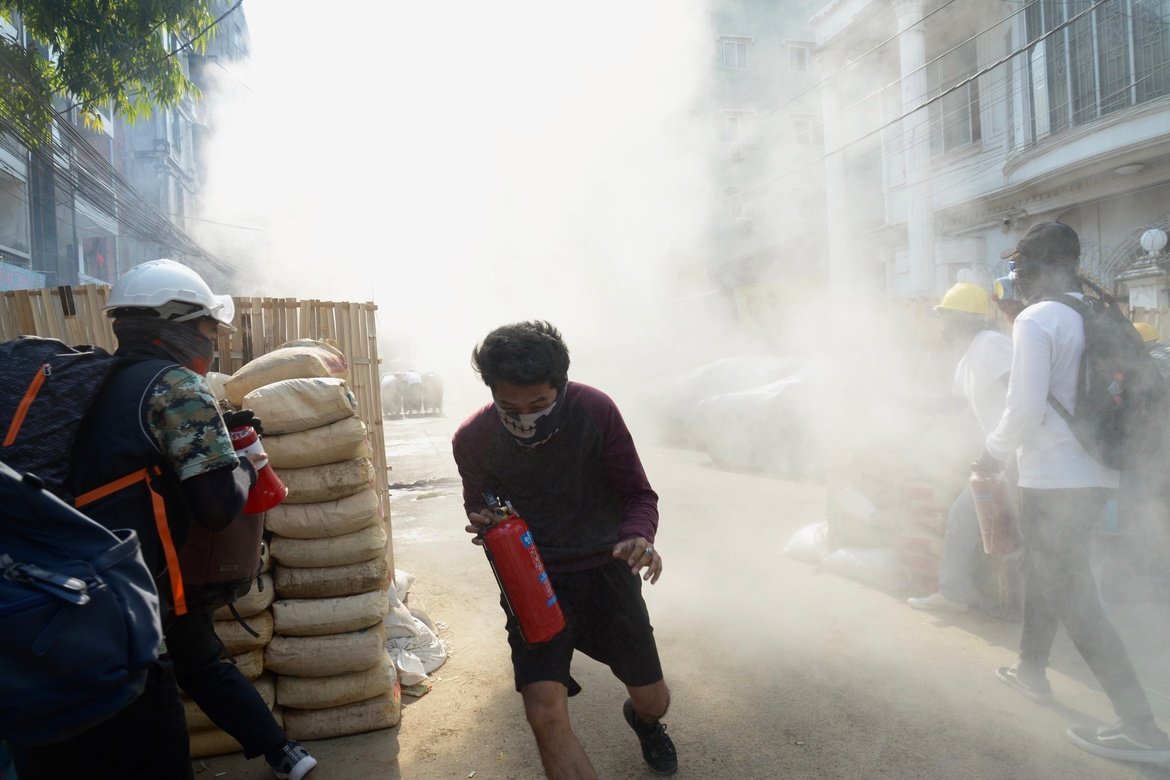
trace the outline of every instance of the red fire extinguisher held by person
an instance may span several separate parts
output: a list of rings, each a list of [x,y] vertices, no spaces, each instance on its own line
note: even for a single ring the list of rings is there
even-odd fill
[[[271,467],[256,430],[250,425],[242,425],[229,429],[229,434],[237,456],[242,459],[246,458],[252,463],[256,473],[256,480],[248,495],[246,503],[242,511],[246,514],[261,514],[281,503],[287,496],[289,491]]]
[[[531,645],[549,641],[565,628],[566,622],[527,523],[514,511],[510,503],[489,492],[484,494],[489,510],[498,519],[479,531],[485,552],[496,578],[508,609],[517,622],[525,642]]]

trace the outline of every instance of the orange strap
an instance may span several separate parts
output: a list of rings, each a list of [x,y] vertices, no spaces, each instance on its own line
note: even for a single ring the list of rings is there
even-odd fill
[[[188,613],[178,555],[171,536],[164,500],[155,489],[151,477],[162,474],[157,466],[137,471],[87,492],[76,498],[74,504],[79,508],[141,481],[145,481],[150,491],[153,513],[157,530],[167,562],[174,609],[177,616]]]
[[[29,410],[45,380],[48,363],[43,365],[38,369],[18,406],[3,443],[5,447],[13,444],[21,428]]]

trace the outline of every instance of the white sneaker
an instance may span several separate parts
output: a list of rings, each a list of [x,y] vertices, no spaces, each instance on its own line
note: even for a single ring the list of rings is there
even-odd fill
[[[301,780],[317,765],[317,761],[297,742],[289,739],[284,746],[280,759],[276,763],[268,762],[278,780]]]
[[[915,609],[931,611],[932,610],[942,611],[965,612],[969,609],[968,605],[960,602],[953,601],[946,597],[941,592],[937,592],[929,596],[918,598],[912,598],[908,599],[908,604]]]

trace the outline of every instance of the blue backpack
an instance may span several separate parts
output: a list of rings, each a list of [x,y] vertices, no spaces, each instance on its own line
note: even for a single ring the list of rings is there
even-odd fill
[[[141,554],[137,537],[132,530],[110,531],[43,489],[38,478],[19,474],[0,462],[0,738],[17,744],[38,745],[61,741],[91,728],[134,700],[144,689],[148,670],[158,656],[162,638],[158,594]]]

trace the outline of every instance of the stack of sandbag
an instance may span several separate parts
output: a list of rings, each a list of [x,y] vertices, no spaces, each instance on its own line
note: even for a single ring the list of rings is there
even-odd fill
[[[348,380],[348,364],[344,355],[333,342],[303,339],[284,343],[274,350],[251,360],[222,383],[225,399],[236,409],[244,408],[243,399],[251,391],[280,380],[293,378],[332,377]]]
[[[261,576],[248,593],[236,600],[233,605],[240,618],[236,618],[229,606],[220,607],[213,615],[215,632],[224,646],[224,663],[232,663],[254,684],[267,706],[273,711],[278,723],[282,721],[279,710],[275,706],[275,679],[273,675],[264,673],[264,650],[273,635],[273,616],[271,608],[275,598],[270,556],[265,549]],[[239,752],[243,749],[235,739],[217,727],[190,698],[184,695],[183,699],[191,745],[191,757],[196,758]]]
[[[276,700],[282,709],[286,731],[293,739],[315,739],[363,732],[396,725],[400,715],[400,692],[392,661],[386,649],[383,621],[389,611],[388,537],[372,482],[374,475],[365,426],[357,415],[356,401],[344,378],[335,375],[287,376],[294,370],[285,365],[269,374],[282,377],[251,389],[239,399],[241,407],[252,409],[264,423],[263,443],[273,469],[290,491],[284,501],[265,515],[274,564],[274,635],[265,650],[265,667],[276,673]],[[313,347],[302,342],[293,346],[289,360],[301,360]],[[317,368],[309,359],[310,373]]]
[[[935,593],[939,586],[938,579],[944,551],[949,508],[965,486],[970,470],[970,465],[981,449],[981,435],[972,415],[966,414],[930,415],[917,438],[901,483],[902,502],[901,527],[895,544],[902,564],[906,570],[911,590],[920,593]]]
[[[938,578],[944,551],[946,527],[949,507],[956,495],[939,483],[919,478],[909,478],[903,484],[903,522],[895,543],[899,558],[907,572],[910,588],[916,592],[933,593],[938,590]]]

